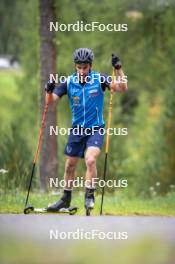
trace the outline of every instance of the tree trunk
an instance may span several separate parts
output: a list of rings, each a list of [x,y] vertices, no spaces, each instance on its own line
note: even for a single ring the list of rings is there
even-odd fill
[[[55,11],[54,0],[39,0],[40,16],[40,77],[41,81],[40,92],[40,113],[41,119],[43,114],[45,99],[45,94],[44,87],[45,83],[49,80],[49,74],[56,74],[56,53],[55,36],[54,31],[50,32],[49,29],[49,21],[55,21]],[[45,124],[45,127],[43,132],[43,136],[41,144],[40,159],[40,174],[41,188],[43,191],[47,191],[49,182],[49,178],[53,178],[57,177],[58,164],[57,153],[57,139],[55,135],[49,136],[49,129],[52,124],[55,128],[57,118],[56,117],[56,106],[52,104],[49,107]]]

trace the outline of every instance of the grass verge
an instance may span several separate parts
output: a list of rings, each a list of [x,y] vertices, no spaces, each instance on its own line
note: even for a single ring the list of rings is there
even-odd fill
[[[131,198],[126,197],[123,193],[118,192],[114,194],[106,194],[104,202],[104,215],[125,215],[123,216],[131,215],[146,215],[150,216],[154,215],[159,216],[175,216],[175,193],[173,192],[168,193],[166,196],[159,196],[149,199],[145,199],[137,197]],[[0,194],[0,213],[23,213],[23,210],[25,201],[26,193],[17,193],[12,193]],[[53,202],[60,198],[61,194],[54,195],[49,193],[36,193],[32,192],[30,196],[30,200],[29,203],[36,207],[47,207],[48,204]],[[84,206],[84,192],[76,192],[73,196],[72,205],[77,205],[79,208],[78,215],[85,215]],[[99,215],[99,211],[101,198],[101,195],[96,195],[96,202],[92,215]]]

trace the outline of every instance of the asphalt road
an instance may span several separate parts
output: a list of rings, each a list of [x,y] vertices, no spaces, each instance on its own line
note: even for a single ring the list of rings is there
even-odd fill
[[[127,240],[131,241],[136,238],[143,238],[148,236],[155,237],[159,238],[171,243],[175,244],[175,217],[160,217],[138,216],[130,216],[126,217],[120,216],[95,216],[87,217],[83,216],[51,215],[34,215],[12,214],[2,214],[0,217],[0,235],[6,236],[8,235],[17,237],[22,239],[27,238],[34,240],[46,241],[55,240],[58,242],[59,238],[58,234],[62,233],[62,241],[67,239],[65,233],[72,232],[79,234],[84,234],[87,232],[92,232],[92,230],[96,230],[95,233],[101,232],[105,234],[109,232],[115,233],[118,235],[117,240]],[[95,236],[96,240],[100,237]],[[71,235],[68,240],[71,241]],[[101,240],[107,239],[106,237]]]

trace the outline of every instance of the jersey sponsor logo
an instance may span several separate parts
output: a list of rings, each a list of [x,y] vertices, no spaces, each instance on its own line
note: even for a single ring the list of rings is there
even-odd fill
[[[89,87],[91,88],[89,89],[96,89],[94,88],[98,89],[98,85],[94,85]]]
[[[90,94],[91,93],[95,93],[99,91],[96,89],[92,89],[94,90],[90,90],[89,93]]]
[[[73,104],[76,105],[80,105],[80,98],[77,96],[72,96]]]
[[[90,99],[92,97],[98,96],[98,90],[96,89],[91,90],[89,91],[89,95]]]
[[[71,153],[72,149],[72,147],[68,146],[66,147],[67,153]]]

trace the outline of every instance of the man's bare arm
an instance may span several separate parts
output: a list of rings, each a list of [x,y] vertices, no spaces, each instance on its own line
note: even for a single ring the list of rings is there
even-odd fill
[[[122,69],[120,68],[121,69],[116,70],[118,69],[115,69],[115,73],[117,77],[115,81],[114,80],[114,84],[113,85],[112,83],[110,88],[114,88],[112,89],[116,92],[126,92],[128,90],[127,81],[127,77],[124,73]]]

